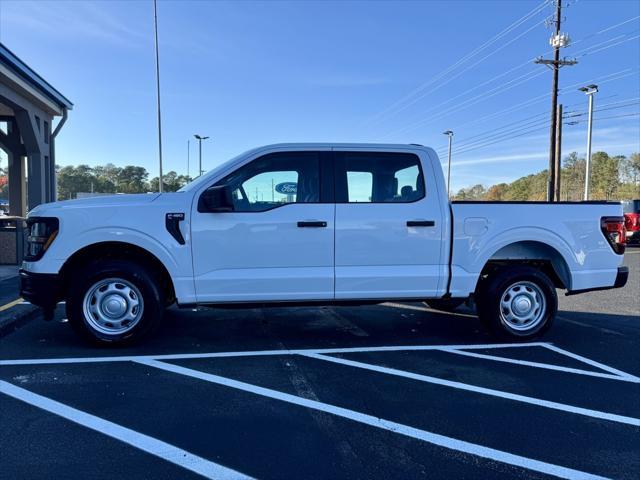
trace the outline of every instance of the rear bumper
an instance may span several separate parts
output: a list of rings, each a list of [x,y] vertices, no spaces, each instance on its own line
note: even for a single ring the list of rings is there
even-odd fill
[[[48,274],[28,272],[22,269],[19,271],[20,279],[20,294],[22,298],[37,306],[45,308],[54,308],[57,303],[62,297],[62,288],[60,284],[60,277],[56,274]]]
[[[603,290],[607,290],[616,288],[620,288],[625,286],[627,282],[629,274],[629,270],[627,266],[618,267],[616,278],[613,285],[611,286],[598,287],[580,290],[568,291],[566,294],[567,296],[595,291]]]

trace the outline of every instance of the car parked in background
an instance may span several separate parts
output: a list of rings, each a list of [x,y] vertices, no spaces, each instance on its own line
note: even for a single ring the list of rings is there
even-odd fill
[[[622,202],[625,221],[626,234],[628,243],[640,243],[640,199],[635,199]]]

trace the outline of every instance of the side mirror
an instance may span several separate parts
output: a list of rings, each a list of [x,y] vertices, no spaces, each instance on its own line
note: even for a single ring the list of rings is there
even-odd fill
[[[201,195],[198,202],[198,212],[204,212],[217,213],[234,211],[234,205],[231,190],[227,185],[222,185],[218,186],[213,186],[204,191]]]

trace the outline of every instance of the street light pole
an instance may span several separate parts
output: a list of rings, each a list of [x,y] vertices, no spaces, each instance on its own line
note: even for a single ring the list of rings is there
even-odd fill
[[[592,128],[593,110],[594,94],[598,92],[598,86],[593,84],[579,89],[579,90],[585,93],[589,99],[588,119],[587,136],[587,149],[585,163],[585,174],[584,201],[589,200],[590,176],[591,153],[592,137]]]
[[[190,141],[188,138],[187,145],[188,146],[187,153],[187,178],[191,177],[190,176]]]
[[[153,4],[154,8],[154,20],[155,42],[156,77],[157,97],[157,112],[158,134],[159,167],[159,193],[163,193],[163,170],[162,147],[161,109],[160,100],[160,84],[159,61],[158,31],[157,18],[157,2],[154,0]]]
[[[210,137],[206,136],[202,136],[197,134],[193,136],[198,140],[199,144],[199,175],[200,177],[203,173],[202,166],[202,141],[207,139]]]
[[[450,190],[451,170],[452,145],[453,132],[454,131],[448,130],[442,133],[448,136],[448,156],[447,179],[447,191],[448,197],[450,200],[451,196]]]

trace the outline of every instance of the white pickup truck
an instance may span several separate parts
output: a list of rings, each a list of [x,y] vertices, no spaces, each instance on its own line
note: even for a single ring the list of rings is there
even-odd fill
[[[551,324],[557,310],[556,288],[571,294],[624,286],[629,271],[622,266],[625,236],[621,204],[610,202],[550,203],[538,202],[449,202],[439,160],[433,149],[412,145],[328,144],[281,144],[254,149],[235,158],[193,181],[176,193],[108,196],[40,205],[29,214],[27,255],[21,269],[21,296],[44,309],[49,317],[58,301],[65,300],[69,323],[85,338],[101,343],[120,343],[140,338],[159,322],[166,307],[175,303],[180,307],[211,306],[359,304],[393,301],[425,301],[435,309],[453,309],[469,298],[474,299],[480,319],[497,334],[513,339],[528,339],[544,332]]]

